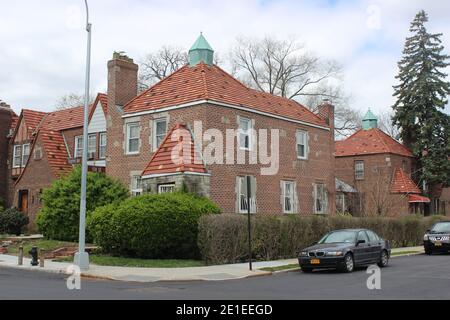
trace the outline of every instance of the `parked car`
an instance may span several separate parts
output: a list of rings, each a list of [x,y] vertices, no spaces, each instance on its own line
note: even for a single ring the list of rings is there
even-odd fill
[[[434,252],[450,252],[450,222],[439,222],[434,224],[431,230],[427,230],[426,234],[424,236],[424,241],[423,241],[425,253],[430,256]]]
[[[327,269],[332,268],[344,272],[352,272],[355,267],[376,264],[381,267],[387,267],[391,253],[390,242],[378,236],[375,232],[365,229],[345,229],[330,232],[315,244],[301,251],[298,259],[300,267],[303,272],[311,272],[315,269]]]

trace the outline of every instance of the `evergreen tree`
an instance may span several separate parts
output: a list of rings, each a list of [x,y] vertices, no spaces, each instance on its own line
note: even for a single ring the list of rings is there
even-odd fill
[[[407,38],[402,59],[399,63],[399,73],[397,78],[401,84],[394,86],[396,100],[394,107],[393,123],[401,129],[401,138],[404,144],[411,149],[417,158],[420,171],[418,177],[429,185],[439,183],[450,184],[449,138],[450,130],[449,116],[442,111],[448,102],[447,97],[450,93],[450,83],[446,81],[447,74],[443,73],[443,69],[450,65],[448,61],[450,56],[443,54],[443,48],[441,38],[442,34],[432,34],[427,31],[425,24],[429,19],[425,11],[420,11],[411,24],[410,31],[413,35]]]

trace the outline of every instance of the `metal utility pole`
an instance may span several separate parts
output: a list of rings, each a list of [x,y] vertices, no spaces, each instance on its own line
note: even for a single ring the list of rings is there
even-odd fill
[[[252,271],[252,255],[251,236],[251,177],[247,176],[247,203],[248,211],[247,209],[248,223],[248,244],[249,264],[249,270]]]
[[[86,14],[86,30],[88,34],[87,39],[87,48],[86,71],[85,87],[84,108],[83,137],[82,171],[81,184],[80,211],[79,238],[79,249],[74,258],[74,263],[78,265],[80,269],[85,270],[89,268],[89,256],[85,249],[85,236],[86,214],[86,195],[87,173],[88,140],[88,126],[89,98],[90,76],[91,41],[91,36],[92,26],[89,20],[89,10],[87,0],[85,0]]]

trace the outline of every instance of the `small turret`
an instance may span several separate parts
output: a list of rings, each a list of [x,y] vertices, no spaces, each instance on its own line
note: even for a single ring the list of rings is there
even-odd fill
[[[204,37],[202,33],[200,35],[189,51],[189,65],[192,67],[198,64],[203,61],[204,63],[209,65],[213,65],[213,61],[214,51],[207,41]]]
[[[363,130],[368,130],[376,128],[378,128],[378,118],[371,112],[370,107],[369,109],[362,121],[362,126]]]

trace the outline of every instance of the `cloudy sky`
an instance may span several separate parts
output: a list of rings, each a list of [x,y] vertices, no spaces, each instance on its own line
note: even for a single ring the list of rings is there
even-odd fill
[[[215,50],[220,53],[228,51],[237,36],[259,36],[270,35],[281,39],[293,37],[306,44],[308,49],[325,58],[335,59],[343,66],[345,91],[352,96],[351,106],[362,111],[370,107],[376,112],[387,110],[393,102],[392,87],[397,68],[410,22],[418,10],[425,9],[431,18],[427,28],[431,31],[444,33],[443,43],[450,54],[450,1],[434,0],[375,0],[371,1],[341,0],[214,0],[210,1],[190,0],[89,0],[93,25],[92,70],[92,92],[106,91],[106,63],[112,56],[113,51],[124,51],[138,62],[147,53],[158,49],[163,45],[174,45],[189,49],[201,30]],[[53,110],[59,97],[72,92],[83,93],[85,60],[84,4],[83,0],[25,0],[7,1],[1,0],[0,5],[1,16],[0,21],[0,99],[12,105],[17,113],[22,108],[32,108],[46,111]]]

